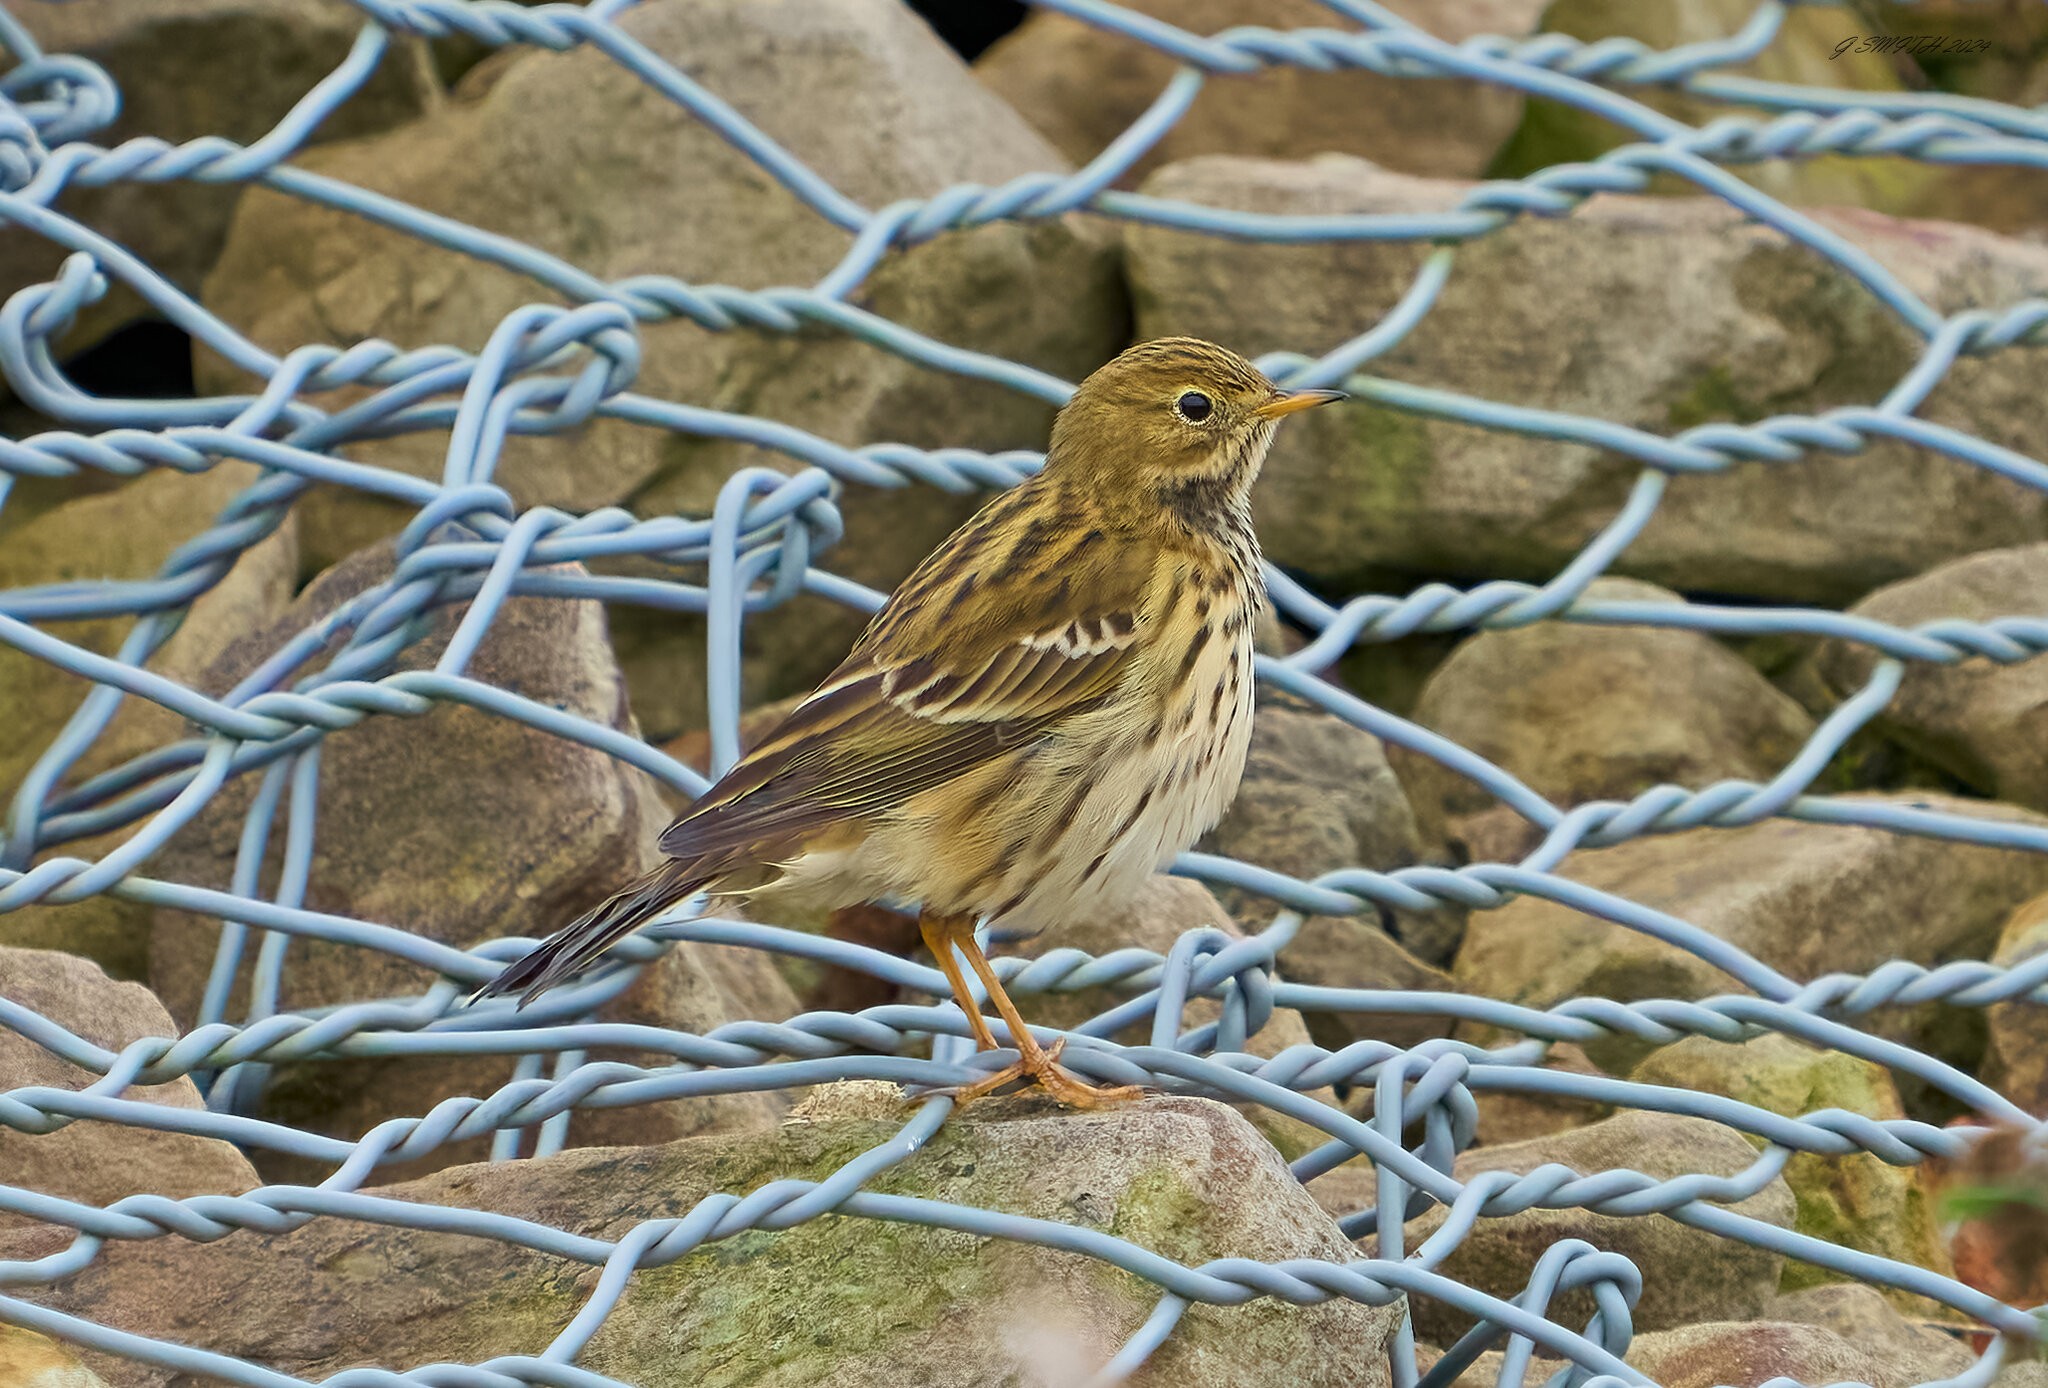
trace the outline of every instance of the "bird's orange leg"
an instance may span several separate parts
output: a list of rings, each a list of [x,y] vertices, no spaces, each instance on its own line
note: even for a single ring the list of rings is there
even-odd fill
[[[1038,1045],[975,939],[972,916],[921,916],[920,925],[928,946],[939,960],[963,1010],[967,1011],[982,1049],[998,1048],[953,959],[952,948],[957,944],[1007,1026],[1020,1057],[1017,1063],[955,1092],[956,1101],[962,1104],[995,1091],[1021,1077],[1033,1080],[1057,1101],[1074,1107],[1103,1107],[1140,1098],[1144,1091],[1134,1086],[1103,1088],[1086,1083],[1057,1063],[1065,1038],[1048,1050]]]
[[[979,1008],[951,946],[950,918],[921,914],[919,925],[924,942],[953,990],[956,1001],[966,1015],[976,1040],[978,1050],[995,1050],[1001,1048]]]

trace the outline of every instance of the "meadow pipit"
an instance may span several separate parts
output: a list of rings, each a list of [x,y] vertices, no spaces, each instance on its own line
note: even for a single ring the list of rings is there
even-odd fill
[[[829,908],[874,901],[919,902],[921,931],[984,1050],[1000,1047],[965,981],[955,947],[987,990],[1021,1059],[960,1093],[965,1100],[1027,1075],[1065,1103],[1092,1104],[1136,1094],[1084,1084],[1034,1039],[973,937],[981,916],[1027,934],[1065,916],[1113,908],[1221,817],[1243,774],[1252,716],[1253,625],[1265,598],[1248,498],[1281,416],[1341,397],[1327,390],[1282,391],[1235,353],[1197,339],[1167,338],[1133,347],[1088,377],[1058,416],[1043,471],[985,506],[907,577],[837,670],[665,831],[659,845],[669,860],[538,946],[481,991],[533,998],[675,903],[701,890]]]

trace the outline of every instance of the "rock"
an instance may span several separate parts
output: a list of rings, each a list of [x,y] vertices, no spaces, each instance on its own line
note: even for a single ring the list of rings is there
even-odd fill
[[[1865,48],[1860,41],[1880,36],[1933,35],[1964,41],[1990,29],[2021,53],[2041,30],[2022,19],[2022,7],[1978,7],[1973,21],[1956,22],[1957,4],[1945,16],[1920,5],[1879,4],[1861,12],[1861,22],[1846,25],[1820,10],[1789,11],[1768,48],[1742,66],[1745,78],[1875,97],[1929,90],[1969,90],[1975,83],[1944,81],[1939,67],[1900,53]],[[1796,206],[1864,206],[1890,214],[1965,220],[2008,232],[2028,232],[2038,226],[2048,199],[1992,165],[1970,167],[1907,159],[1827,156],[1734,164],[1735,175]],[[1542,27],[1586,42],[1637,40],[1656,52],[1737,33],[1754,12],[1745,0],[1562,0],[1546,9]],[[1497,177],[1521,177],[1549,164],[1587,160],[1637,137],[1574,105],[1537,101],[1491,171]],[[1736,114],[1769,121],[1783,110],[1746,106],[1652,86],[1630,85],[1628,96],[1694,126]],[[2040,97],[1986,64],[1982,80],[2005,89],[1999,99],[2032,105]],[[1673,178],[1660,181],[1668,190],[1692,192],[1692,183]]]
[[[1158,1288],[1088,1257],[944,1230],[853,1216],[813,1218],[782,1232],[749,1231],[635,1276],[577,1364],[588,1371],[642,1383],[899,1385],[1071,1385],[1102,1364],[1154,1310]],[[471,1237],[322,1218],[287,1236],[248,1232],[207,1248],[174,1238],[109,1246],[93,1267],[40,1295],[67,1310],[124,1328],[260,1360],[272,1370],[318,1379],[347,1366],[405,1367],[540,1352],[576,1314],[596,1283],[599,1269]],[[1219,1257],[1347,1259],[1353,1250],[1258,1136],[1223,1105],[1192,1099],[1155,1099],[1106,1112],[1055,1112],[1035,1101],[987,1101],[955,1117],[921,1150],[865,1187],[1104,1230],[1191,1266]],[[462,1167],[378,1193],[395,1199],[490,1210],[614,1240],[644,1221],[681,1216],[714,1192],[742,1193],[781,1178],[821,1179],[900,1130],[904,1111],[894,1086],[867,1087],[773,1131],[714,1136],[631,1150],[579,1150],[536,1161]],[[1198,1387],[1269,1381],[1385,1388],[1385,1347],[1400,1313],[1338,1300],[1305,1308],[1262,1296],[1234,1309],[1196,1305],[1133,1383]],[[116,1388],[162,1388],[171,1375],[134,1364],[101,1368]]]
[[[1975,1358],[1963,1345],[1927,1325],[1908,1322],[1882,1291],[1873,1286],[1854,1283],[1828,1283],[1780,1296],[1765,1312],[1768,1321],[1805,1324],[1826,1328],[1863,1351],[1905,1362],[1926,1362],[1932,1369],[1921,1378],[1943,1377],[1960,1372]],[[1942,1315],[1953,1318],[1956,1314],[1943,1308]]]
[[[1463,638],[1463,633],[1419,633],[1389,641],[1359,643],[1338,660],[1337,668],[1345,685],[1368,702],[1397,716],[1410,717],[1428,679]],[[1359,586],[1361,590],[1404,591],[1413,585],[1397,576],[1388,575],[1384,582]]]
[[[1460,990],[1448,973],[1413,956],[1367,917],[1314,916],[1304,920],[1300,933],[1280,954],[1280,971],[1285,980],[1309,985],[1385,991],[1452,993]],[[1315,1010],[1304,1014],[1316,1043],[1334,1051],[1357,1040],[1376,1039],[1407,1048],[1452,1033],[1454,1021],[1438,1012],[1342,1012]]]
[[[1476,1146],[1490,1146],[1515,1143],[1582,1128],[1613,1115],[1613,1106],[1589,1100],[1544,1092],[1475,1091],[1479,1112]],[[1589,1077],[1605,1078],[1607,1073],[1592,1063],[1581,1048],[1567,1041],[1552,1044],[1541,1068]]]
[[[1779,1115],[1797,1118],[1833,1108],[1884,1121],[1905,1116],[1892,1076],[1881,1066],[1844,1053],[1819,1050],[1778,1034],[1765,1034],[1738,1046],[1695,1036],[1656,1052],[1629,1076],[1633,1080],[1693,1092],[1720,1094]],[[1873,1155],[1833,1156],[1794,1154],[1784,1174],[1797,1202],[1796,1230],[1842,1247],[1951,1275],[1952,1271],[1936,1225],[1932,1199],[1919,1168],[1892,1166]],[[1787,1263],[1783,1287],[1792,1290],[1834,1282],[1840,1275],[1793,1259]],[[1898,1304],[1922,1318],[1940,1313],[1934,1304],[1905,1292],[1893,1292]]]
[[[1967,1349],[1933,1336],[1914,1353],[1881,1352],[1871,1344],[1853,1341],[1818,1325],[1731,1319],[1644,1334],[1635,1340],[1626,1359],[1663,1388],[1759,1388],[1768,1381],[1787,1380],[1803,1383],[1860,1383],[1875,1388],[1907,1388],[1951,1376],[1975,1360]]]
[[[2048,888],[2048,855],[1967,845],[1867,828],[1772,820],[1741,829],[1700,829],[1640,838],[1618,846],[1576,853],[1563,864],[1562,876],[1683,919],[1798,980],[1839,971],[1866,972],[1893,958],[1931,965],[1957,958],[1988,958],[1999,925],[2017,902]],[[1742,990],[1718,968],[1679,948],[1540,898],[1523,896],[1497,911],[1476,913],[1453,972],[1463,990],[1536,1008],[1574,997],[1697,999]],[[1956,1035],[1959,1008],[1889,1018],[1879,1030],[1901,1031],[1973,1070],[1982,1035],[1967,1025]],[[2040,822],[2027,812],[1991,803],[1931,795],[1913,797],[1837,796],[1837,803],[1902,803],[1999,822]],[[1612,1036],[1585,1047],[1596,1063],[1623,1072],[1644,1052],[1638,1044]]]
[[[176,1198],[207,1194],[239,1195],[259,1184],[256,1172],[234,1144],[217,1139],[80,1118],[49,1134],[30,1134],[0,1125],[0,1168],[7,1184],[100,1207],[140,1191]],[[54,1022],[95,1045],[117,1052],[145,1037],[175,1037],[177,1030],[157,999],[139,984],[111,980],[91,961],[61,952],[0,947],[0,996]],[[81,1090],[101,1078],[7,1028],[0,1028],[0,1093],[33,1087]],[[128,1087],[122,1098],[194,1111],[205,1107],[191,1079],[180,1078],[164,1084]],[[27,1219],[0,1213],[0,1229],[23,1226]],[[0,1328],[0,1370],[4,1370],[11,1347]],[[0,1384],[19,1382],[0,1371]]]
[[[1474,634],[1429,678],[1413,712],[1415,721],[1492,761],[1561,807],[1602,799],[1626,800],[1661,783],[1697,789],[1731,777],[1766,782],[1795,757],[1814,732],[1813,719],[1733,652],[1704,634],[1668,628],[1603,626],[1557,621]],[[1396,747],[1389,756],[1426,818],[1436,814],[1475,861],[1516,861],[1541,842],[1543,831],[1506,808],[1482,786],[1420,754]],[[1601,579],[1586,594],[1598,601],[1683,603],[1675,594],[1633,580]]]
[[[1899,690],[1875,724],[1911,752],[1942,768],[1970,787],[2004,800],[2048,810],[2048,656],[2007,665],[1976,658],[1948,666],[1909,662]],[[1852,614],[1910,629],[1939,620],[1977,621],[2038,614],[2048,589],[2048,543],[1977,553],[1876,591],[1850,609]],[[1833,640],[1821,644],[1814,661],[1822,679],[1836,697],[1847,697],[1866,684],[1878,660],[1870,647]]]
[[[1293,64],[1275,64],[1254,74],[1213,78],[1192,107],[1133,170],[1140,175],[1167,161],[1214,152],[1294,158],[1323,151],[1370,155],[1410,170],[1479,177],[1522,116],[1523,95],[1502,86],[1455,79],[1388,78],[1354,67],[1321,74]],[[1175,59],[1145,44],[1052,10],[1038,10],[980,57],[975,72],[1078,164],[1092,158],[1143,114],[1176,72]],[[1243,24],[1280,30],[1355,27],[1313,0],[1142,0],[1127,7],[1204,37]],[[1396,0],[1384,8],[1453,43],[1487,33],[1518,37],[1532,32],[1545,7],[1543,0],[1456,0],[1455,4]]]
[[[1996,1004],[1988,1009],[1989,1044],[1984,1080],[2029,1113],[2048,1113],[2048,1011],[2035,1001],[2019,1000]],[[2031,899],[2017,908],[2003,927],[1990,962],[2011,969],[2048,949],[2048,894]]]
[[[104,68],[120,90],[120,112],[110,126],[79,137],[107,149],[144,135],[177,143],[215,135],[246,145],[264,136],[324,76],[343,61],[361,30],[362,15],[312,0],[158,0],[140,7],[117,0],[84,0],[25,14],[22,22],[47,54],[80,56]],[[69,187],[58,199],[57,208],[132,251],[187,293],[194,293],[217,258],[242,186],[175,179],[167,182],[121,181],[104,188]],[[440,91],[419,41],[395,36],[375,76],[312,132],[313,142],[360,136],[395,125],[439,105]],[[17,234],[0,250],[0,297],[54,276],[67,251],[42,237]],[[117,287],[59,341],[60,357],[85,349],[128,321],[149,313],[139,296]]]
[[[66,1347],[56,1341],[19,1327],[0,1325],[0,1382],[11,1388],[105,1388],[103,1380],[82,1365]]]
[[[421,718],[378,717],[327,738],[322,749],[319,829],[306,904],[313,911],[389,923],[458,947],[509,934],[546,935],[630,875],[652,865],[653,842],[668,815],[645,776],[600,752],[468,707],[447,705]],[[534,598],[507,601],[466,670],[471,677],[605,725],[631,726],[598,604]],[[280,1069],[268,1101],[275,1117],[317,1130],[355,1135],[393,1114],[420,1114],[451,1094],[486,1095],[510,1077],[511,1062],[501,1056],[317,1063]],[[683,944],[607,1010],[609,1017],[700,1031],[743,1017],[777,1021],[796,1007],[765,955],[731,948]],[[421,992],[433,976],[394,957],[339,943],[300,939],[291,944],[279,1007],[296,1010]],[[280,620],[233,645],[202,677],[211,691],[232,687],[290,637],[392,574],[389,545],[357,555],[316,581]],[[580,1114],[570,1130],[579,1142],[657,1142],[717,1125],[771,1122],[781,1109],[773,1095],[739,1096]],[[151,865],[155,876],[212,887],[228,887],[245,815],[259,777],[237,778]],[[218,921],[159,909],[151,945],[151,979],[174,1015],[194,1020],[216,952]],[[432,613],[425,634],[398,662],[402,669],[432,668],[468,608],[455,604]],[[483,1140],[445,1148],[429,1159],[439,1166],[482,1156]],[[314,1171],[278,1157],[264,1174],[311,1177]],[[250,943],[234,997],[240,1007],[257,947]],[[281,854],[281,828],[271,840],[272,858]]]
[[[2048,43],[2048,13],[2023,5],[1981,6],[1966,0],[1882,0],[1873,10],[1873,21],[1886,34],[1936,33],[1959,41],[1926,51],[1891,56],[1899,67],[1919,74],[1931,89],[2026,106],[2038,105],[2048,93],[2048,77],[2039,69],[2038,54]]]
[[[1224,819],[1196,847],[1308,880],[1334,869],[1364,866],[1382,870],[1445,860],[1444,850],[1419,825],[1379,739],[1297,697],[1264,685],[1259,688],[1252,743],[1243,782]],[[1358,975],[1347,951],[1316,947],[1318,936],[1353,941],[1360,931],[1380,928],[1423,960],[1441,964],[1455,951],[1465,920],[1461,909],[1447,907],[1427,913],[1383,912],[1377,923],[1359,917],[1333,922],[1311,917],[1287,955],[1290,978],[1342,987]],[[1220,895],[1226,906],[1238,915],[1269,917],[1276,907],[1251,893],[1226,888]]]
[[[660,272],[690,283],[759,288],[812,285],[844,257],[849,239],[700,121],[589,45],[564,55],[526,49],[473,71],[448,109],[397,134],[308,153],[301,165],[542,248],[605,281]],[[657,0],[617,17],[621,30],[675,63],[849,197],[875,208],[956,185],[1066,169],[1066,162],[985,88],[907,7],[859,0]],[[246,200],[204,301],[268,347],[372,337],[480,348],[503,317],[543,293],[530,278],[259,189]],[[1052,410],[1007,388],[929,371],[841,332],[708,331],[683,324],[645,329],[638,393],[775,420],[854,446],[879,441],[992,450],[1044,446]],[[953,232],[889,257],[854,296],[861,307],[950,345],[989,352],[1077,380],[1127,341],[1114,235],[1075,218]],[[797,466],[750,445],[604,421],[575,437],[512,438],[495,474],[520,502],[580,510],[628,502],[643,515],[709,515],[720,484],[742,466]],[[978,500],[915,483],[894,490],[852,486],[843,497],[847,536],[827,561],[835,572],[886,590],[966,517]],[[748,704],[807,689],[839,660],[865,618],[810,596],[748,626]],[[629,677],[656,740],[703,723],[702,620],[638,618],[640,657]],[[309,496],[306,533],[323,537],[316,563],[398,528],[405,515],[361,496]],[[446,439],[423,434],[359,445],[362,460],[438,477]]]
[[[1638,1332],[1689,1324],[1704,1316],[1737,1320],[1757,1315],[1776,1295],[1783,1255],[1692,1228],[1663,1216],[1604,1216],[1577,1209],[1532,1209],[1515,1215],[1483,1219],[1436,1270],[1496,1296],[1512,1297],[1523,1291],[1539,1257],[1558,1240],[1578,1238],[1630,1258],[1643,1273],[1643,1292],[1632,1317]],[[1571,1132],[1463,1153],[1453,1169],[1460,1181],[1486,1171],[1528,1172],[1553,1162],[1584,1175],[1615,1169],[1635,1170],[1662,1180],[1690,1174],[1734,1175],[1752,1164],[1756,1153],[1740,1135],[1707,1120],[1660,1113],[1629,1112]],[[1436,1344],[1449,1346],[1472,1322],[1445,1305],[1419,1296],[1410,1302],[1417,1336]],[[1793,1222],[1793,1197],[1780,1178],[1731,1210],[1785,1228]],[[1590,1293],[1576,1290],[1553,1301],[1547,1315],[1559,1323],[1582,1326],[1594,1311]],[[1442,1206],[1407,1224],[1403,1242],[1412,1252],[1443,1223]]]
[[[1890,389],[1920,355],[1918,336],[1828,263],[1714,198],[1597,198],[1566,219],[1529,218],[1459,247],[1455,269],[1423,327],[1371,364],[1374,373],[1492,400],[1527,402],[1668,434],[1696,424],[1868,404]],[[1279,438],[1254,500],[1268,555],[1330,591],[1354,591],[1360,576],[1384,571],[1547,580],[1609,522],[1640,467],[1613,454],[1354,403],[1306,417]],[[1814,453],[1793,466],[1748,462],[1721,474],[1674,477],[1650,527],[1616,560],[1616,571],[1676,588],[1836,605],[1961,554],[2048,536],[2048,497],[2018,483],[1889,441],[1849,457]],[[1192,332],[1248,353],[1329,351],[1359,331],[1359,312],[1384,313],[1406,292],[1431,248],[1427,243],[1349,242],[1283,247],[1131,225],[1124,233],[1141,335]],[[1451,209],[1474,185],[1394,174],[1333,154],[1300,164],[1209,156],[1161,169],[1144,186],[1151,195],[1274,214],[1424,213]],[[1814,213],[1944,313],[2048,291],[2048,249],[1973,228],[1851,211]],[[1957,365],[1921,414],[2036,457],[2048,450],[2048,426],[2034,407],[2023,356],[2003,352]]]
[[[1213,928],[1236,940],[1245,935],[1207,886],[1189,879],[1159,873],[1123,909],[1067,921],[1017,942],[1004,951],[1035,958],[1060,948],[1079,948],[1099,958],[1133,946],[1167,955],[1181,935],[1192,929]],[[1104,987],[1018,996],[1019,1005],[1029,1023],[1073,1029],[1131,996],[1128,988]],[[1257,1105],[1246,1104],[1238,1108],[1290,1160],[1327,1141],[1327,1133]],[[1248,1037],[1242,1050],[1270,1058],[1293,1046],[1312,1044],[1312,1030],[1302,1014],[1290,1008],[1276,1008],[1263,1027]],[[1223,1003],[1196,997],[1183,1009],[1180,1031],[1219,1021]],[[1150,1016],[1112,1035],[1124,1044],[1149,1045],[1152,1025]],[[1334,1104],[1335,1094],[1324,1088],[1312,1096]]]
[[[198,476],[158,470],[114,490],[76,498],[50,510],[0,543],[0,590],[79,581],[155,578],[172,551],[205,532],[228,504],[260,476],[258,468],[222,462]],[[295,587],[296,519],[289,515],[274,533],[244,553],[231,570],[193,604],[181,626],[149,662],[149,669],[188,685],[236,634],[283,611]],[[103,895],[66,906],[38,904],[0,916],[0,945],[63,949],[95,959],[117,978],[142,978],[146,972],[148,909]],[[91,682],[9,647],[0,646],[0,704],[10,714],[0,725],[0,791],[10,796],[92,690]],[[190,735],[185,720],[160,706],[131,695],[87,753],[66,773],[64,784],[73,785],[136,756]],[[133,619],[114,617],[44,624],[47,631],[97,654],[114,655],[133,624]],[[52,852],[94,860],[132,834],[132,827],[94,838],[52,846]]]

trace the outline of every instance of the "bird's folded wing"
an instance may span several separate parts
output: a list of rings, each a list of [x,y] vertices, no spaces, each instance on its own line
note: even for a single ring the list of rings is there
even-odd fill
[[[957,640],[918,642],[925,650],[880,652],[867,643],[664,833],[659,846],[670,857],[687,859],[767,851],[834,822],[891,808],[1040,736],[1062,720],[1099,705],[1117,686],[1138,633],[1137,611],[1123,608],[1076,616],[1041,631],[1017,622],[957,635]]]

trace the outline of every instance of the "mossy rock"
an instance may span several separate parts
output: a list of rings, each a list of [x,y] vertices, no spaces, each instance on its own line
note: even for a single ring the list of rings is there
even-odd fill
[[[1882,1066],[1845,1053],[1817,1049],[1781,1035],[1768,1034],[1736,1046],[1696,1036],[1653,1054],[1632,1073],[1636,1081],[1725,1096],[1791,1118],[1835,1108],[1879,1120],[1903,1118],[1900,1097],[1889,1072]],[[1893,1166],[1870,1154],[1835,1156],[1802,1152],[1791,1157],[1784,1174],[1796,1201],[1795,1231],[1844,1247],[1953,1276],[1939,1233],[1930,1192],[1918,1168]],[[1788,1258],[1781,1286],[1787,1293],[1843,1279],[1838,1273]],[[1891,1292],[1895,1304],[1917,1317],[1943,1314],[1935,1304],[1903,1292]],[[1759,1149],[1768,1144],[1761,1137],[1750,1138]]]
[[[893,1385],[947,1388],[1080,1383],[1154,1311],[1160,1288],[1092,1257],[904,1221],[826,1214],[780,1230],[756,1226],[635,1274],[577,1364],[624,1380],[711,1388]],[[109,1246],[93,1274],[51,1292],[63,1309],[128,1329],[251,1358],[284,1372],[319,1378],[349,1366],[407,1367],[541,1352],[581,1310],[600,1269],[489,1239],[323,1218],[287,1235],[241,1234],[208,1246],[172,1239]],[[1161,1097],[1103,1112],[1069,1112],[1023,1097],[985,1101],[957,1114],[921,1150],[867,1184],[867,1191],[981,1208],[1115,1235],[1188,1266],[1224,1257],[1349,1260],[1356,1252],[1263,1140],[1223,1104]],[[582,1149],[541,1160],[459,1167],[377,1193],[398,1200],[489,1210],[613,1241],[646,1221],[682,1217],[713,1193],[747,1194],[779,1179],[821,1180],[899,1132],[908,1113],[894,1085],[832,1085],[777,1129],[640,1148]],[[1195,1306],[1132,1383],[1188,1388],[1257,1382],[1385,1388],[1385,1349],[1399,1312],[1340,1300],[1303,1308],[1261,1297],[1235,1307]],[[123,1382],[157,1388],[169,1379],[129,1367]]]

